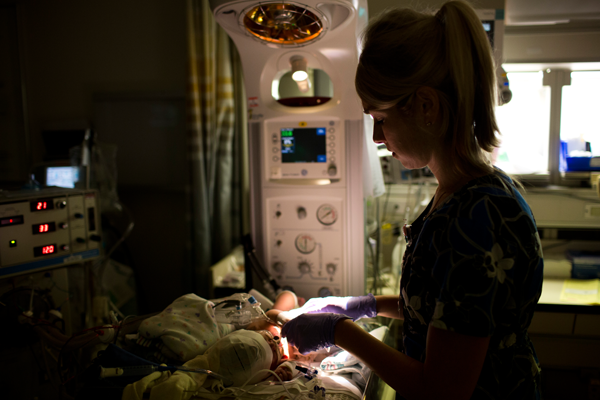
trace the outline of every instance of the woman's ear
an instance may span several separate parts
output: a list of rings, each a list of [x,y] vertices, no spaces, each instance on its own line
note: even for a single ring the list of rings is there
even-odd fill
[[[418,110],[421,114],[422,119],[423,123],[427,126],[434,124],[437,119],[439,112],[440,107],[440,103],[437,91],[429,86],[423,86],[416,90],[416,97],[418,106]]]

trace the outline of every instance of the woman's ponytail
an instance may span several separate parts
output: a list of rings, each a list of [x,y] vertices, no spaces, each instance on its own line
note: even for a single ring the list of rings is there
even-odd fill
[[[453,83],[456,103],[455,108],[454,135],[452,135],[453,147],[461,158],[465,158],[473,160],[473,156],[480,152],[479,148],[489,153],[499,144],[496,134],[498,127],[495,119],[496,87],[495,65],[491,46],[483,28],[480,20],[471,6],[461,1],[451,1],[443,5],[436,15],[444,27],[446,44],[446,53],[450,78]]]

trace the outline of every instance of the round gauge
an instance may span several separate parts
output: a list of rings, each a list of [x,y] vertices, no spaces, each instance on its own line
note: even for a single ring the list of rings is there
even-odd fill
[[[308,254],[314,251],[316,247],[316,242],[314,238],[310,235],[305,233],[302,233],[296,237],[295,241],[295,245],[298,251],[304,254]]]
[[[318,208],[317,213],[317,217],[320,223],[324,225],[333,225],[336,221],[338,216],[337,211],[332,205],[328,204],[323,204]]]

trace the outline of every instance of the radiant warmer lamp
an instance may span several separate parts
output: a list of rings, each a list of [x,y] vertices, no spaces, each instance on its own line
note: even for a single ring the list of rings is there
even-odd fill
[[[363,162],[365,119],[360,101],[354,89],[354,77],[359,55],[358,37],[368,21],[366,0],[306,1],[302,3],[211,0],[210,4],[217,21],[228,33],[236,45],[242,60],[248,106],[251,194],[251,232],[258,258],[282,287],[291,286],[298,295],[306,298],[330,295],[359,295],[365,292],[365,239],[363,177]],[[286,96],[282,87],[291,72],[303,74],[290,79],[291,85],[297,84],[300,95]]]

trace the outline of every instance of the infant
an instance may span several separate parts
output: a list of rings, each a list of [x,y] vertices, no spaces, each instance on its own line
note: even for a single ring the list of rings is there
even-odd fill
[[[320,362],[332,353],[326,349],[302,355],[295,346],[288,345],[284,339],[283,344],[279,339],[282,325],[295,316],[290,311],[299,307],[304,303],[304,299],[296,297],[295,293],[288,291],[282,291],[277,297],[272,308],[266,311],[266,315],[268,319],[259,319],[255,320],[245,327],[246,330],[265,331],[270,332],[273,337],[275,337],[285,358],[294,361],[299,361],[307,363]]]
[[[241,329],[230,333],[216,341],[206,352],[187,361],[183,366],[192,369],[207,370],[219,375],[222,379],[200,372],[178,370],[172,374],[156,372],[133,384],[129,384],[125,389],[123,398],[140,398],[141,393],[150,391],[150,398],[163,399],[188,399],[190,394],[202,389],[215,393],[220,393],[227,387],[233,387],[238,388],[244,385],[252,385],[265,380],[278,380],[267,370],[273,370],[281,379],[286,381],[292,379],[294,375],[299,374],[295,369],[295,363],[291,361],[282,361],[282,353],[277,339],[268,331],[253,331]]]
[[[222,338],[209,348],[203,357],[207,357],[209,366],[211,370],[233,381],[234,386],[240,386],[247,382],[253,384],[263,380],[278,380],[274,376],[266,372],[255,375],[259,370],[272,370],[284,381],[290,380],[297,372],[295,368],[295,363],[284,358],[279,339],[267,330],[255,331],[240,329]]]
[[[178,298],[162,312],[143,321],[138,330],[139,335],[138,344],[146,347],[155,346],[166,359],[156,361],[169,363],[170,359],[184,363],[191,360],[195,357],[204,354],[213,344],[235,331],[235,325],[218,322],[214,308],[214,303],[194,294],[187,294]],[[316,354],[301,355],[295,347],[282,345],[279,339],[282,324],[287,321],[286,312],[295,308],[299,307],[299,300],[293,292],[283,291],[278,295],[272,308],[265,313],[268,318],[261,318],[253,320],[249,325],[243,326],[244,331],[269,331],[270,337],[264,332],[260,333],[270,346],[278,349],[278,355],[273,355],[273,360],[278,359],[271,369],[276,370],[282,359],[307,362],[320,360],[315,359]],[[278,375],[283,377],[287,376],[285,368],[278,371]]]

